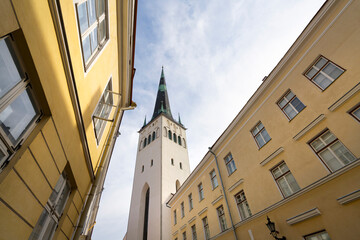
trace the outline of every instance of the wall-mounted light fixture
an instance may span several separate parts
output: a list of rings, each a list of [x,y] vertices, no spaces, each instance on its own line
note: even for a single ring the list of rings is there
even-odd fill
[[[276,236],[280,233],[276,230],[275,225],[275,223],[270,221],[270,218],[267,216],[268,223],[267,221],[266,225],[270,231],[270,234],[275,238],[273,239],[280,240],[286,240],[286,237],[284,236],[280,238]]]

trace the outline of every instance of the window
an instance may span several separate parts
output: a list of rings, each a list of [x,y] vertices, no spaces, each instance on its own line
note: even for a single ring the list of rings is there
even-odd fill
[[[349,113],[351,114],[351,115],[360,122],[360,105],[359,105]]]
[[[156,136],[155,130],[152,134],[152,141],[154,141]]]
[[[356,160],[354,156],[340,141],[337,137],[328,130],[327,130],[314,140],[310,142],[310,145],[315,152],[325,164],[331,171],[335,171],[352,162]]]
[[[151,135],[149,135],[148,138],[148,146],[151,142]]]
[[[173,140],[176,144],[177,142],[177,137],[175,133],[173,133]]]
[[[168,137],[171,141],[172,139],[172,134],[171,130],[168,130]]]
[[[198,186],[199,196],[200,201],[204,199],[204,197],[203,186],[201,182]]]
[[[192,194],[191,192],[188,196],[189,204],[189,210],[190,212],[193,208],[193,202],[192,198]]]
[[[32,86],[32,82],[23,68],[18,57],[18,54],[15,48],[15,42],[8,36],[0,39],[0,133],[1,137],[0,144],[0,170],[5,167],[8,162],[10,157],[21,145],[24,139],[28,136],[42,116],[42,112],[35,99],[35,95]]]
[[[173,211],[174,217],[174,225],[178,224],[177,223],[177,219],[176,210]]]
[[[181,205],[181,217],[182,219],[185,215],[184,206],[184,202],[182,202]]]
[[[79,27],[81,44],[82,48],[82,53],[85,67],[87,67],[103,47],[108,37],[107,16],[106,10],[107,8],[107,0],[87,0],[80,3],[76,4],[78,23]]]
[[[71,191],[70,185],[64,172],[60,177],[57,183],[46,204],[44,209],[29,238],[30,240],[41,239],[51,239],[56,229],[66,204]]]
[[[212,170],[210,173],[211,181],[213,189],[215,189],[218,185],[218,183],[215,170]]]
[[[142,172],[144,172],[144,165],[142,165]]]
[[[304,236],[304,239],[307,240],[331,240],[327,232],[325,231],[326,230],[322,231],[308,235]]]
[[[289,90],[277,103],[280,108],[285,114],[289,120],[293,119],[295,116],[305,108],[305,105]]]
[[[151,160],[151,168],[153,165],[153,160]]]
[[[252,215],[244,193],[244,191],[240,191],[239,193],[235,195],[235,197],[238,209],[241,219],[242,220],[244,220]]]
[[[192,236],[192,240],[197,240],[196,226],[194,225],[191,226]]]
[[[182,163],[180,161],[179,166],[181,170],[182,168]]]
[[[267,142],[271,140],[270,136],[269,135],[261,122],[259,122],[251,131],[252,134],[259,148],[260,148],[266,144]]]
[[[144,146],[142,147],[146,147],[147,143],[147,138],[145,138],[144,141]]]
[[[178,136],[178,144],[181,145],[182,145],[181,138],[182,137]]]
[[[93,114],[93,121],[95,133],[96,140],[98,145],[100,141],[107,122],[111,120],[107,119],[109,118],[113,105],[113,95],[111,94],[112,90],[112,79],[110,79],[99,101]],[[146,145],[146,139],[145,137],[144,148]]]
[[[184,138],[183,139],[183,145],[185,149],[186,147],[186,142]]]
[[[236,169],[236,167],[231,153],[230,153],[225,157],[224,161],[225,160],[226,165],[228,173],[230,176]]]
[[[221,204],[221,206],[217,208],[217,211],[220,225],[221,229],[221,231],[225,231],[227,228],[225,216],[223,207]]]
[[[182,234],[183,240],[186,240],[186,232],[185,230]]]
[[[202,219],[203,225],[205,238],[206,240],[210,239],[210,232],[209,228],[208,221],[207,217],[205,217]]]
[[[171,165],[175,166],[174,165],[174,161],[175,160],[171,159]]]
[[[345,71],[334,63],[322,56],[316,61],[317,62],[306,71],[305,76],[321,89],[324,90],[341,75]]]
[[[286,162],[281,162],[281,163],[272,169],[271,172],[284,197],[287,197],[300,190],[300,188],[297,183],[295,179],[285,163]]]

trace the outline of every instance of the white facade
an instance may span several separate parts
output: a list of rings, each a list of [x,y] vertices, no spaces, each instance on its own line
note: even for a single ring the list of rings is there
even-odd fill
[[[170,239],[171,235],[170,231],[172,222],[170,208],[165,205],[170,198],[172,193],[176,193],[176,183],[178,180],[178,187],[182,184],[190,174],[190,170],[187,147],[186,130],[183,126],[167,117],[165,114],[160,114],[139,131],[139,137],[137,155],[134,178],[128,225],[126,239],[137,240],[143,239],[146,195],[147,190],[149,189],[149,202],[147,235],[147,239]],[[171,139],[169,139],[169,130],[171,133]],[[174,140],[174,133],[176,136],[176,143]],[[146,145],[143,145],[146,137]],[[149,135],[151,140],[148,143]]]

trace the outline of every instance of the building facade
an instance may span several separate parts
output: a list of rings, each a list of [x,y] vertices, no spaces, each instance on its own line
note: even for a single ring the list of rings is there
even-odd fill
[[[30,0],[1,0],[0,7],[0,231],[0,239],[90,239],[107,169],[124,111],[136,107],[132,100],[132,85],[134,73],[134,51],[137,1],[133,0],[126,1],[104,0],[50,0],[46,1]]]
[[[170,239],[273,239],[267,226],[267,216],[275,224],[277,239],[304,239],[319,240],[340,239],[355,240],[360,238],[360,200],[360,82],[360,73],[358,65],[360,61],[360,1],[328,0],[321,8],[285,55],[253,95],[194,170],[173,196],[168,203],[172,210]]]
[[[139,133],[138,148],[135,169],[131,202],[126,239],[132,240],[139,239],[169,239],[171,227],[171,223],[169,220],[171,216],[170,208],[166,204],[172,195],[186,179],[190,173],[190,169],[186,141],[186,129],[181,122],[179,117],[178,121],[174,120],[171,111],[165,79],[164,70],[162,70],[153,114],[151,120],[147,123],[145,118],[144,124]]]

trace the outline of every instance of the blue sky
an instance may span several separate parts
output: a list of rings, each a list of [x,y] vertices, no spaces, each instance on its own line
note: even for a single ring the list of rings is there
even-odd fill
[[[213,144],[259,86],[263,78],[270,73],[325,1],[321,0],[225,0],[139,0],[135,62],[136,74],[134,79],[133,100],[139,105],[136,109],[125,113],[120,129],[121,135],[117,140],[107,177],[93,236],[93,240],[110,239],[122,239],[126,233],[138,139],[138,131],[143,124],[145,115],[150,119],[153,111],[162,66],[164,66],[165,75],[172,113],[176,119],[180,112],[182,122],[187,128],[187,139],[191,169],[195,168],[207,151],[207,148]]]

